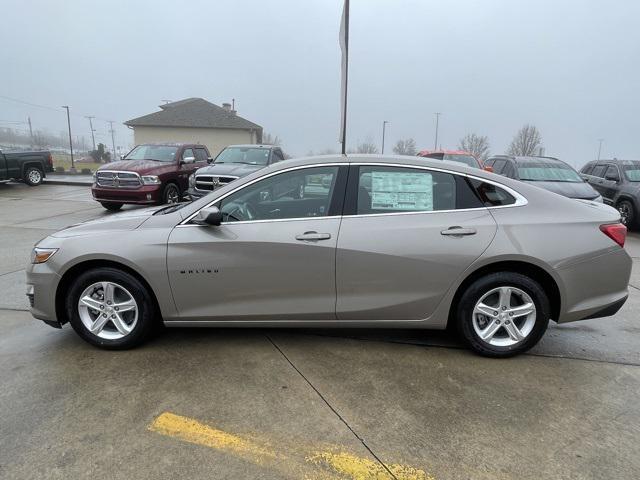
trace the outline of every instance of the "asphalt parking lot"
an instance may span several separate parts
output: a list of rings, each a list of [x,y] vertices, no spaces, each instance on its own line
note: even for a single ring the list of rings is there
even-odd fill
[[[640,478],[640,324],[640,235],[631,233],[626,245],[634,260],[629,300],[615,317],[550,327],[545,338],[531,353],[507,360],[484,359],[470,353],[444,332],[323,330],[170,330],[138,349],[121,352],[100,351],[82,342],[68,326],[57,331],[30,317],[24,292],[24,267],[34,242],[58,229],[105,213],[86,187],[49,185],[33,188],[20,184],[0,184],[0,478],[92,478],[365,479],[583,479]]]

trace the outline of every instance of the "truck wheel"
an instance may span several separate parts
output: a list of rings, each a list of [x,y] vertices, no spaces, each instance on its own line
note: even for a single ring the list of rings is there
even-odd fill
[[[36,186],[40,185],[43,181],[44,176],[42,170],[38,167],[34,166],[30,166],[25,169],[24,176],[24,180],[27,185],[32,186]]]
[[[179,203],[180,199],[180,193],[179,189],[177,185],[173,183],[168,183],[164,189],[163,198],[163,204],[170,204]]]
[[[110,211],[117,211],[121,209],[123,205],[124,204],[119,203],[115,203],[101,202],[101,205],[106,209]]]

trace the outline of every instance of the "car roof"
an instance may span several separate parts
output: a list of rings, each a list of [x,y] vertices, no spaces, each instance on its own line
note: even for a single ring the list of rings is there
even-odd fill
[[[593,163],[604,164],[611,163],[623,165],[631,165],[635,166],[640,165],[640,160],[631,160],[619,159],[616,158],[612,159],[607,159],[595,160],[588,163]]]
[[[280,148],[282,148],[277,145],[261,144],[237,144],[233,145],[229,145],[224,148],[263,148],[267,149]]]
[[[552,165],[557,164],[562,164],[568,166],[572,168],[569,164],[555,157],[545,156],[525,156],[503,155],[494,155],[489,158],[496,159],[507,159],[512,160],[516,163],[520,163],[525,164],[529,163],[544,164]]]
[[[466,151],[460,150],[422,150],[416,155],[421,156],[433,154],[460,155],[462,155],[475,156],[471,153]]]

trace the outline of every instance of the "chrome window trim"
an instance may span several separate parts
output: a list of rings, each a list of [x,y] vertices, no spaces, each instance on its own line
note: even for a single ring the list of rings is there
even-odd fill
[[[356,166],[374,166],[408,168],[433,171],[466,177],[494,185],[505,190],[517,200],[513,204],[498,206],[484,206],[472,208],[459,209],[378,213],[370,214],[337,215],[317,217],[302,217],[279,219],[250,220],[237,222],[224,222],[220,225],[234,225],[252,223],[279,222],[286,221],[315,220],[340,217],[346,218],[375,217],[379,216],[400,215],[432,214],[509,208],[525,206],[529,203],[524,196],[510,187],[498,182],[466,173],[458,172],[444,168],[391,163],[351,162],[333,162],[328,163],[298,166],[276,171],[253,180],[246,184],[241,185],[204,206],[179,223],[176,227],[200,227],[200,225],[188,223],[203,209],[207,208],[234,193],[259,181],[281,173],[308,168],[351,165]]]

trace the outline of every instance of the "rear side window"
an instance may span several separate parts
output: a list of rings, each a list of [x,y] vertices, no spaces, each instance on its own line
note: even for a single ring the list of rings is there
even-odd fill
[[[493,184],[474,179],[470,179],[471,182],[484,206],[488,207],[505,206],[514,204],[516,200],[509,192]]]
[[[397,167],[362,166],[359,170],[357,199],[356,204],[356,214],[398,213],[405,212],[424,212],[456,209],[459,203],[458,196],[465,204],[465,208],[469,208],[469,204],[473,204],[473,198],[460,189],[455,175],[447,173],[427,170]]]
[[[500,174],[501,174],[503,169],[506,164],[506,160],[501,159],[497,159],[493,164],[493,169],[495,173]]]
[[[208,160],[208,156],[206,150],[202,148],[197,148],[195,149],[196,161],[201,162],[205,162]]]

